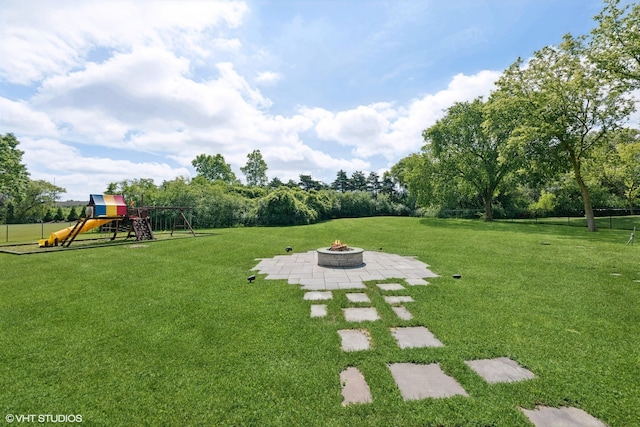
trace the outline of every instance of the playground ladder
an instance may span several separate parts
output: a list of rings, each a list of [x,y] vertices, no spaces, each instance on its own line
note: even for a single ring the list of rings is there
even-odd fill
[[[151,229],[151,225],[147,218],[130,218],[132,227],[135,233],[137,241],[150,240],[154,240],[153,234]]]

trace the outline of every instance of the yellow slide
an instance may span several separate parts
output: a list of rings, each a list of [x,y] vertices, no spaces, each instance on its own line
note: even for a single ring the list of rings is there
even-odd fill
[[[70,234],[74,227],[75,226],[70,226],[52,233],[48,239],[39,240],[39,246],[42,247],[52,246],[56,245],[64,240]],[[82,227],[78,233],[83,233],[88,231],[94,228],[113,221],[113,219],[89,219]]]

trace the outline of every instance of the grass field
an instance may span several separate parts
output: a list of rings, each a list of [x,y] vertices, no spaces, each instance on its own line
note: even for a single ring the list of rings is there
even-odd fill
[[[530,408],[540,405],[579,407],[613,427],[640,426],[640,242],[627,247],[628,230],[604,230],[594,234],[577,227],[408,218],[369,218],[337,220],[309,226],[281,228],[240,228],[216,230],[209,236],[94,249],[19,256],[0,253],[0,414],[80,414],[85,425],[236,426],[530,426],[517,407]],[[245,280],[259,259],[282,255],[287,244],[299,253],[326,245],[336,239],[369,250],[416,256],[440,276],[428,286],[406,287],[415,302],[408,307],[415,319],[399,322],[369,282],[369,291],[383,321],[368,323],[374,345],[370,351],[342,353],[337,330],[352,327],[337,314],[347,303],[344,291],[334,291],[327,318],[312,319],[300,287],[260,276],[252,285]],[[403,402],[386,365],[394,362],[438,363],[466,389],[470,396]],[[536,374],[536,379],[508,384],[487,384],[464,364],[464,360],[508,356]],[[374,399],[371,404],[342,406],[339,373],[348,366],[357,366],[367,378]],[[401,350],[386,330],[392,324],[427,326],[446,347]]]

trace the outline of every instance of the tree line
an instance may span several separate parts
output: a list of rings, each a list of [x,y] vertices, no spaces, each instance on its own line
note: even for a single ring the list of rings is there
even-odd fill
[[[599,25],[587,36],[565,35],[559,46],[547,46],[535,52],[528,62],[518,58],[500,77],[488,99],[479,98],[469,102],[458,102],[446,110],[444,117],[423,132],[425,144],[420,152],[403,159],[395,166],[397,174],[421,207],[435,209],[482,205],[485,220],[492,221],[497,210],[509,211],[509,215],[544,211],[553,212],[571,207],[570,200],[561,200],[568,195],[579,200],[590,231],[596,231],[594,205],[627,207],[632,214],[640,194],[640,135],[637,122],[631,127],[624,127],[635,107],[634,90],[640,89],[640,5],[632,4],[619,8],[619,0],[606,0],[604,9],[595,18]]]
[[[558,46],[547,46],[535,52],[528,63],[519,58],[498,78],[495,90],[485,99],[481,97],[469,102],[457,102],[446,110],[443,117],[423,132],[424,145],[421,150],[402,159],[381,177],[374,172],[355,171],[349,176],[341,169],[332,183],[326,184],[302,173],[297,181],[282,182],[278,177],[268,180],[266,172],[268,168],[259,150],[248,153],[246,165],[239,170],[245,175],[246,185],[241,183],[221,154],[200,154],[191,162],[198,174],[193,179],[182,177],[156,185],[151,179],[134,179],[110,183],[105,193],[122,194],[137,204],[193,207],[194,225],[204,227],[222,227],[238,225],[282,225],[305,224],[332,218],[380,215],[444,215],[450,210],[482,211],[484,219],[546,215],[586,215],[589,230],[596,231],[594,207],[625,208],[633,215],[640,198],[640,131],[637,123],[625,126],[635,106],[634,91],[640,90],[640,4],[619,7],[619,0],[605,0],[603,9],[595,18],[597,26],[590,34],[576,37],[567,34]],[[8,133],[0,138],[0,215],[13,222],[41,221],[52,209],[64,189],[47,182],[30,180],[15,135]]]

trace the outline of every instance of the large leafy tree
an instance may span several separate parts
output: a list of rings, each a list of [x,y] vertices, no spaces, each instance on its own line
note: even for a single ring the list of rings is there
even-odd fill
[[[610,193],[624,200],[632,215],[634,210],[634,205],[640,197],[640,129],[625,128],[611,134],[606,143],[599,148],[587,164],[588,175],[595,180]]]
[[[18,149],[19,141],[11,132],[4,135],[0,134],[0,204],[7,199],[17,197],[25,190],[29,182],[29,175],[26,167],[22,162],[22,156],[24,152]]]
[[[241,172],[245,175],[248,186],[263,186],[267,184],[268,180],[266,173],[268,167],[262,156],[260,150],[255,150],[247,155],[247,162],[245,166],[240,168]]]
[[[30,221],[39,220],[43,218],[47,209],[55,205],[58,195],[67,191],[63,188],[55,185],[43,180],[29,180],[26,186],[18,196],[14,198],[15,207],[14,212],[15,219],[18,221]]]
[[[155,184],[152,178],[141,178],[139,179],[125,180],[115,183],[110,183],[107,188],[106,194],[123,194],[128,203],[132,203],[136,206],[149,206],[157,204],[156,197],[159,188]]]
[[[520,59],[510,66],[496,84],[498,89],[490,98],[497,111],[507,114],[518,113],[518,121],[510,142],[521,146],[532,161],[544,164],[551,170],[570,170],[580,190],[589,231],[597,231],[590,192],[583,177],[583,165],[596,147],[604,142],[607,134],[618,127],[622,119],[626,118],[633,109],[633,104],[624,89],[598,70],[595,64],[587,58],[583,39],[566,35],[559,46],[547,46],[536,52],[531,60],[526,64]]]
[[[215,156],[204,154],[199,154],[192,162],[193,167],[195,168],[198,175],[203,177],[210,181],[215,181],[219,180],[230,184],[237,183],[238,181],[230,166],[221,154],[216,154]]]
[[[521,157],[517,155],[517,147],[509,143],[510,132],[508,126],[503,126],[499,120],[488,121],[489,111],[481,97],[471,102],[458,102],[448,109],[444,117],[422,133],[428,150],[436,161],[438,173],[447,180],[458,181],[460,188],[469,188],[480,197],[484,205],[486,221],[493,221],[492,204],[509,175],[519,166]]]
[[[606,7],[595,18],[599,25],[592,30],[589,57],[603,69],[610,73],[616,78],[630,83],[632,87],[640,88],[640,3],[630,4],[623,7],[619,7],[620,0],[605,0]]]

